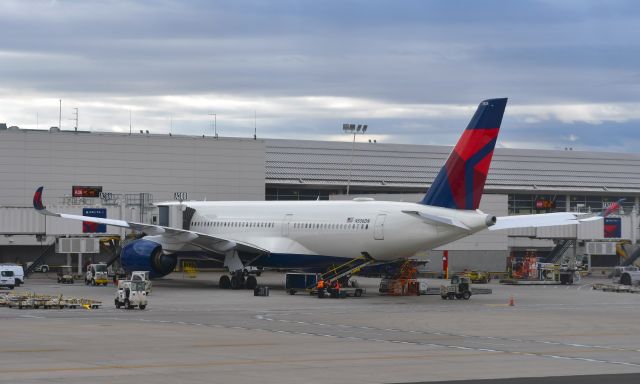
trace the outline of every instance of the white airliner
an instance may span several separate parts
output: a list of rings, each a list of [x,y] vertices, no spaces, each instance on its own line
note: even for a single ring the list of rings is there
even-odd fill
[[[220,260],[232,276],[222,276],[220,287],[254,288],[257,283],[255,276],[244,277],[246,271],[255,268],[302,269],[323,268],[366,255],[378,262],[387,262],[410,257],[417,252],[438,247],[488,228],[492,230],[512,228],[573,224],[598,218],[580,219],[577,214],[568,212],[506,217],[498,217],[478,211],[480,201],[507,100],[507,98],[486,100],[481,103],[459,141],[422,201],[414,203],[376,201],[368,198],[357,198],[351,201],[188,202],[159,203],[161,225],[157,225],[49,212],[42,204],[42,186],[34,194],[34,207],[42,214],[126,228],[145,233],[144,237],[125,244],[121,252],[121,263],[126,270],[149,270],[152,277],[161,277],[173,271],[178,256]]]

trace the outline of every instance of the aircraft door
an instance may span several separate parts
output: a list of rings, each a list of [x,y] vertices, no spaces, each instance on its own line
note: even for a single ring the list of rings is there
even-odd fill
[[[282,224],[282,236],[288,237],[289,235],[289,228],[291,220],[293,215],[291,214],[286,214],[284,217]]]
[[[387,215],[385,214],[378,214],[375,221],[374,230],[374,239],[377,240],[384,240],[384,223]]]

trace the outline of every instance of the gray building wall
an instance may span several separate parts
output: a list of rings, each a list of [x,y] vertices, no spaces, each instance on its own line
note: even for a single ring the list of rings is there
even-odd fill
[[[174,192],[187,192],[190,200],[264,200],[265,160],[265,145],[263,140],[201,137],[135,134],[51,132],[45,131],[21,130],[17,131],[0,131],[0,178],[2,185],[0,192],[0,206],[30,206],[34,190],[41,185],[45,185],[45,203],[59,203],[62,197],[71,195],[71,185],[103,186],[103,192],[122,193],[152,193],[155,201],[172,200]]]
[[[0,262],[31,261],[42,252],[41,244],[49,244],[55,240],[54,236],[36,237],[36,234],[82,234],[82,223],[46,218],[34,212],[31,207],[33,194],[39,185],[45,186],[44,203],[53,210],[81,215],[83,207],[100,207],[100,199],[75,199],[68,205],[73,185],[103,186],[103,191],[118,194],[151,193],[155,202],[173,200],[175,192],[187,192],[190,200],[264,200],[265,188],[265,142],[261,140],[184,136],[75,132],[55,132],[30,130],[0,131],[0,235]],[[135,206],[106,206],[108,217],[140,220]],[[67,255],[60,255],[50,263],[64,263]],[[109,227],[109,233],[122,234],[117,228]],[[151,210],[145,217],[145,221],[150,219]]]

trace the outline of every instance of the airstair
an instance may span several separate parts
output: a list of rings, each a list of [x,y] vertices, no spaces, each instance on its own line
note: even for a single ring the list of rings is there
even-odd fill
[[[636,261],[640,258],[640,247],[638,247],[626,260],[625,259],[621,265],[622,266],[629,266],[634,265]]]
[[[561,239],[557,241],[555,246],[552,250],[547,257],[545,261],[547,263],[559,264],[562,257],[566,252],[570,248],[575,244],[575,239]]]
[[[114,239],[109,239],[109,241],[101,241],[100,243],[112,256],[107,262],[107,267],[111,266],[112,265],[117,261],[119,261],[121,248]]]
[[[45,247],[45,248],[42,252],[24,272],[25,277],[27,277],[35,271],[41,266],[46,263],[47,259],[55,254],[55,250],[56,244],[54,241],[53,243]]]
[[[350,260],[343,264],[329,268],[330,269],[319,277],[330,284],[345,277],[348,278],[354,274],[355,274],[362,268],[374,262],[374,260],[367,252],[363,252],[361,256],[357,258]]]

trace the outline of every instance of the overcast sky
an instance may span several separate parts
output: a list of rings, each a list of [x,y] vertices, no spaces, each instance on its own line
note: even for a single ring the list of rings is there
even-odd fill
[[[367,123],[371,130],[358,140],[376,139],[386,143],[454,144],[482,98],[510,97],[498,145],[505,147],[593,150],[636,152],[640,142],[640,8],[636,1],[541,0],[537,1],[402,1],[398,0],[278,1],[42,1],[4,0],[0,4],[0,122],[22,127],[47,129],[58,124],[58,99],[62,99],[62,129],[73,129],[73,108],[79,108],[80,130],[129,132],[130,110],[134,132],[146,128],[153,133],[213,134],[210,113],[215,113],[219,135],[252,137],[255,111],[259,137],[348,140],[341,130],[342,122]]]

